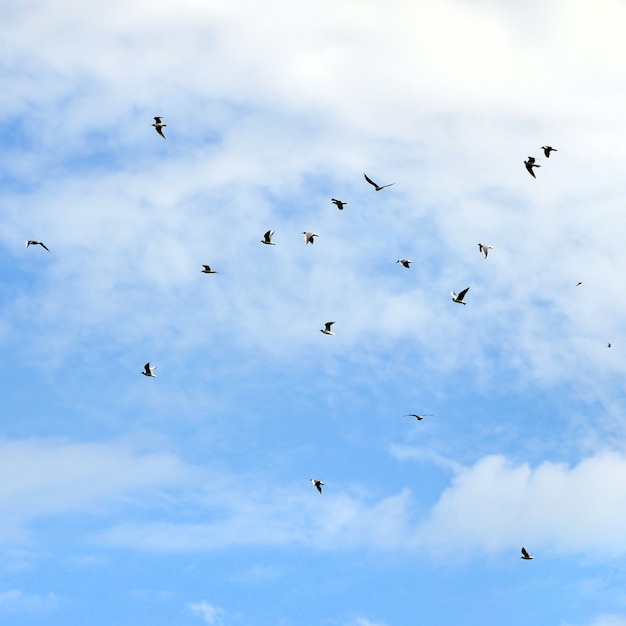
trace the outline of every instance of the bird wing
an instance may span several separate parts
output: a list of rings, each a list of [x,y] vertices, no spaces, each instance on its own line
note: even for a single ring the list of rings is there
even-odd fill
[[[529,554],[525,548],[526,547],[522,547],[521,550],[522,554],[525,558],[529,558],[530,555]]]
[[[154,119],[157,124],[160,124],[162,118],[158,116],[155,116]]]
[[[332,322],[327,322],[325,325],[325,329],[328,331],[330,331],[331,327],[335,322],[334,321]]]
[[[364,173],[364,176],[367,182],[374,186],[376,188],[380,187],[373,181]]]
[[[164,139],[166,138],[161,127],[157,125],[156,130]]]
[[[39,246],[40,245],[46,250],[49,252],[51,251],[47,248],[47,246],[41,242],[39,242]]]
[[[461,291],[458,295],[458,299],[461,300],[462,300],[468,291],[469,289],[469,287]]]
[[[388,184],[380,186],[379,185],[379,189],[381,189],[391,186],[395,184],[395,182],[393,183]]]
[[[144,367],[144,371],[146,374],[150,374],[151,370],[150,369],[150,362],[146,363]]]

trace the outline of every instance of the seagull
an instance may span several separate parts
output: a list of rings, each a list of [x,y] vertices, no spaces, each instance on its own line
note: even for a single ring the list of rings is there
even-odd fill
[[[343,201],[332,198],[331,201],[336,205],[339,210],[343,210],[345,204],[346,206],[347,202],[343,202]]]
[[[527,170],[533,177],[533,178],[537,178],[536,177],[533,170],[534,167],[540,167],[542,166],[534,162],[537,160],[533,157],[529,156],[527,161],[524,162],[525,165]]]
[[[140,372],[145,376],[150,377],[156,377],[153,372],[158,367],[156,366],[151,366],[149,362],[147,363],[146,363],[144,367],[144,371]]]
[[[320,329],[320,333],[321,332],[328,335],[335,335],[335,333],[331,331],[331,326],[336,323],[333,321],[330,322],[326,322],[325,324],[325,328],[324,329]]]
[[[484,259],[486,259],[488,255],[488,251],[489,249],[493,249],[494,248],[490,245],[479,243],[478,245],[480,253],[481,253]]]
[[[542,148],[544,152],[546,158],[549,158],[552,151],[558,151],[558,150],[553,148],[550,146],[542,146]]]
[[[214,274],[218,273],[217,271],[212,269],[209,265],[204,265],[203,263],[202,267],[205,268],[200,271],[203,273],[210,274]]]
[[[162,117],[156,116],[154,117],[155,123],[151,125],[154,127],[158,134],[160,134],[165,140],[165,136],[163,133],[162,129],[167,126],[167,125],[162,122]]]
[[[31,245],[38,245],[45,249],[46,251],[50,252],[50,251],[44,243],[39,241],[32,240],[28,240],[25,245],[26,249],[27,248]]]
[[[524,560],[531,560],[534,558],[532,553],[528,553],[524,546],[521,549],[522,555],[520,558]]]
[[[466,305],[466,303],[462,300],[469,289],[469,287],[463,290],[458,294],[457,294],[453,291],[451,291],[451,295],[454,302]]]
[[[379,191],[387,187],[391,186],[396,183],[395,182],[390,184],[380,186],[369,178],[365,173],[364,176],[367,182],[374,186],[376,191]]]
[[[322,487],[325,483],[315,478],[311,478],[311,482],[316,488],[321,495],[322,493]]]
[[[265,233],[264,238],[265,239],[260,242],[269,245],[275,245],[275,243],[271,241],[271,239],[275,231],[273,230],[269,230]]]
[[[305,244],[314,244],[314,237],[318,237],[320,236],[316,233],[308,231],[302,231],[303,236],[304,234]]]
[[[419,421],[423,420],[425,416],[436,416],[433,414],[424,414],[420,415],[416,414],[407,414],[403,416],[409,416],[414,417]]]
[[[398,262],[397,263],[408,269],[410,269],[410,264],[414,262],[412,260],[400,259],[396,261]]]

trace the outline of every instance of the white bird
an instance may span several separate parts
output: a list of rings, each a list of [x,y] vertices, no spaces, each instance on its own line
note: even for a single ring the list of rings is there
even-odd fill
[[[314,238],[319,236],[318,234],[313,232],[307,231],[303,231],[304,238],[305,242],[305,244],[314,244]]]
[[[165,139],[165,136],[162,129],[167,126],[166,124],[161,121],[163,117],[156,116],[154,117],[155,123],[151,124],[159,134]]]
[[[311,478],[313,479],[310,479],[312,484],[314,485],[320,494],[322,494],[322,487],[325,483],[315,478]]]
[[[532,553],[528,553],[524,546],[521,549],[522,555],[520,558],[524,560],[531,560],[534,558]]]
[[[331,201],[336,205],[339,210],[343,210],[344,206],[348,203],[343,201],[332,198]]]
[[[463,300],[464,297],[469,289],[469,287],[463,290],[458,294],[457,294],[453,291],[451,291],[451,295],[454,302],[466,305],[466,304]]]
[[[364,176],[367,182],[374,186],[376,191],[379,191],[387,187],[391,186],[395,184],[395,182],[390,184],[384,185],[379,185],[372,180],[365,174],[364,175]]]
[[[536,163],[535,161],[536,161],[535,157],[533,157],[529,156],[527,161],[524,162],[525,166],[527,170],[533,177],[534,178],[536,178],[535,174],[533,170],[534,167],[541,167],[541,165]]]
[[[493,249],[494,248],[490,245],[479,243],[478,244],[479,250],[485,260],[487,258],[489,249]]]
[[[419,421],[423,420],[425,416],[436,416],[433,414],[420,414],[422,415],[414,414],[407,414],[403,416],[409,416],[414,417]]]
[[[273,235],[275,231],[273,230],[269,230],[265,233],[264,238],[265,239],[260,242],[267,245],[275,245],[275,243],[271,241]]]
[[[153,372],[156,368],[157,370],[157,366],[151,366],[149,362],[147,363],[146,363],[144,367],[144,371],[140,372],[145,376],[152,377],[156,377]]]
[[[320,333],[321,332],[328,335],[335,335],[335,333],[331,331],[331,326],[336,323],[333,321],[330,322],[326,322],[325,324],[325,328],[324,329],[320,329]]]
[[[408,269],[410,269],[410,264],[414,262],[412,260],[400,259],[396,261],[398,262],[397,263]]]
[[[214,274],[218,273],[217,271],[212,269],[209,265],[204,265],[203,263],[202,267],[205,268],[200,271],[203,273],[210,274]]]
[[[38,245],[45,249],[46,251],[50,252],[50,251],[45,244],[39,241],[32,240],[28,240],[25,245],[26,249],[27,248],[31,245]]]

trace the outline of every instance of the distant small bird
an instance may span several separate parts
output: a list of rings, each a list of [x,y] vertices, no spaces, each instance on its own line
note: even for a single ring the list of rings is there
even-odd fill
[[[612,347],[610,342],[609,344],[608,342],[607,347],[610,348]]]
[[[541,167],[541,165],[536,163],[535,161],[536,161],[535,157],[533,157],[529,156],[527,161],[524,162],[525,166],[527,170],[533,177],[534,178],[536,178],[535,174],[533,170],[534,167]]]
[[[374,186],[376,191],[379,191],[387,187],[391,186],[395,184],[395,182],[390,184],[380,186],[369,178],[365,173],[364,176],[367,182]]]
[[[264,238],[265,239],[260,242],[267,245],[275,245],[275,243],[271,240],[273,235],[275,231],[273,230],[269,230],[264,234]]]
[[[451,291],[451,295],[454,302],[466,305],[466,304],[463,300],[466,294],[469,289],[469,287],[463,290],[458,294],[453,291]]]
[[[522,555],[520,558],[524,560],[531,560],[534,558],[532,553],[528,553],[524,546],[521,549]]]
[[[311,478],[311,482],[316,488],[321,495],[322,493],[322,487],[325,483],[315,478]]]
[[[407,414],[403,416],[409,416],[414,417],[419,421],[423,420],[426,416],[436,416],[433,414],[424,414],[420,415],[416,414]]]
[[[27,248],[31,245],[38,245],[45,249],[46,251],[50,252],[50,251],[44,243],[39,241],[32,240],[28,240],[25,245],[26,249]]]
[[[314,244],[314,238],[319,236],[318,234],[313,232],[307,231],[303,231],[304,238],[305,242],[305,244]]]
[[[478,244],[479,250],[485,260],[487,258],[489,249],[493,249],[494,248],[490,245],[479,243]]]
[[[155,129],[159,135],[161,135],[164,139],[166,138],[164,134],[162,129],[167,126],[166,124],[161,121],[163,117],[156,116],[154,117],[155,123],[151,125],[156,128]]]
[[[333,198],[333,199],[330,200],[336,205],[339,210],[343,210],[344,206],[348,203]]]
[[[218,273],[217,271],[212,269],[209,265],[204,265],[203,263],[202,267],[204,268],[200,271],[203,273],[210,274],[214,274]]]
[[[548,158],[550,157],[550,153],[554,151],[558,151],[558,150],[553,148],[550,146],[542,146],[542,148],[544,152],[546,158]]]
[[[152,377],[156,377],[153,372],[156,368],[157,370],[157,366],[151,366],[149,362],[147,363],[146,363],[144,367],[144,371],[140,372],[145,376]]]
[[[333,321],[325,323],[325,327],[324,329],[320,329],[320,333],[321,332],[328,335],[335,335],[335,333],[331,331],[331,326],[336,322]]]
[[[396,261],[398,262],[397,263],[408,269],[410,269],[410,264],[414,262],[412,260],[400,259]]]
[[[579,286],[582,285],[582,282],[578,281],[580,282],[577,282],[575,286]]]

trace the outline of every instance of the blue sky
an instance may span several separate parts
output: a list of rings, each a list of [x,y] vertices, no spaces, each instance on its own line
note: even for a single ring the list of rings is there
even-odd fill
[[[408,624],[626,626],[626,462],[624,409],[626,361],[624,209],[625,4],[616,0],[511,3],[495,0],[390,3],[347,0],[296,6],[283,0],[214,2],[34,2],[0,6],[4,30],[0,119],[0,387],[3,403],[0,445],[0,624],[19,625],[108,626],[404,626]],[[449,292],[470,286],[465,307],[452,302]],[[364,172],[380,183],[396,183],[378,194],[363,179]],[[522,163],[531,154],[541,166],[532,179]],[[167,124],[164,141],[151,126],[156,114]],[[140,376],[146,360],[157,366],[155,380]],[[275,230],[275,247],[259,243],[267,229]],[[305,246],[302,231],[319,233],[314,245]],[[478,252],[479,241],[494,246],[486,260]],[[519,559],[523,544],[536,556],[530,563]],[[326,483],[321,497],[309,481],[313,476]],[[546,143],[559,149],[547,160],[539,149]],[[43,241],[51,250],[23,246],[27,239]],[[418,423],[405,413],[435,413]],[[331,319],[335,337],[318,332]],[[202,263],[220,272],[202,275]],[[348,202],[340,212],[330,198]],[[408,271],[395,261],[412,259]]]

